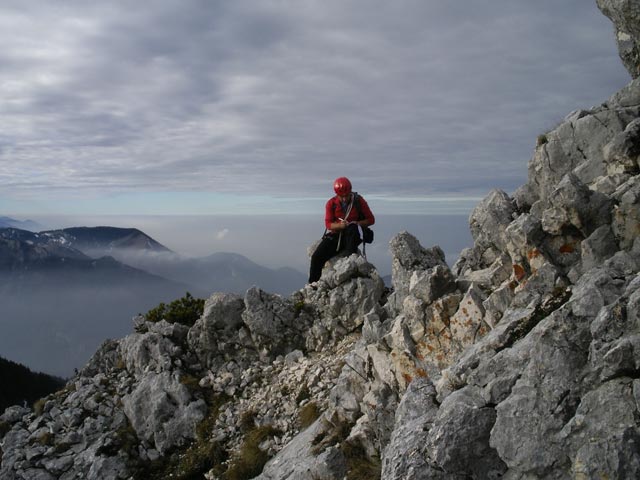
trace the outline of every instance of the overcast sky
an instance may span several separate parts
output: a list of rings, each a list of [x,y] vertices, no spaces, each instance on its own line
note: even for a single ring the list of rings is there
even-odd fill
[[[511,192],[524,182],[537,135],[554,127],[570,111],[599,104],[631,80],[618,59],[611,22],[598,11],[594,0],[337,0],[209,1],[4,1],[0,12],[0,214],[37,214],[273,213],[321,210],[336,176],[346,175],[379,212],[464,211],[495,186]]]

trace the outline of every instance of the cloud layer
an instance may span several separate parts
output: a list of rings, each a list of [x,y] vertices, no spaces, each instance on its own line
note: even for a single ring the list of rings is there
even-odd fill
[[[511,0],[443,2],[435,0],[306,0],[226,1],[78,2],[3,2],[0,11],[0,195],[6,199],[56,198],[72,191],[82,197],[138,192],[199,192],[294,197],[327,195],[335,175],[350,175],[359,190],[383,197],[478,196],[495,186],[509,191],[522,183],[537,134],[550,128],[571,110],[600,103],[629,80],[617,57],[612,27],[592,1]]]

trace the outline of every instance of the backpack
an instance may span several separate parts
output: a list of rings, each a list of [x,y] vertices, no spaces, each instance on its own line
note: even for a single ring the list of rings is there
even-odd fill
[[[362,239],[364,244],[369,244],[373,242],[374,238],[374,232],[367,226],[361,227],[362,231]],[[359,199],[360,198],[357,192],[353,192],[354,196],[354,206],[358,214],[358,220],[366,219],[362,211],[361,205]]]

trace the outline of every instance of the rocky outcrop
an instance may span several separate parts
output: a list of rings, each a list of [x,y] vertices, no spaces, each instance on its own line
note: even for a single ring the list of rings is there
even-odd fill
[[[611,19],[615,27],[616,39],[621,60],[633,78],[637,78],[640,74],[640,6],[634,0],[596,0],[597,5],[604,14]]]
[[[309,479],[380,478],[387,480],[640,478],[640,235],[640,84],[636,79],[597,108],[573,112],[556,129],[541,136],[529,164],[528,182],[511,195],[495,189],[471,213],[470,226],[474,242],[450,269],[439,246],[427,248],[406,231],[391,240],[393,292],[388,292],[373,265],[357,255],[335,259],[327,265],[320,280],[286,298],[253,288],[242,296],[216,293],[206,301],[204,313],[191,327],[136,318],[134,333],[120,340],[106,342],[81,372],[63,390],[39,402],[33,410],[13,406],[0,417],[1,479],[203,478]],[[599,5],[631,38],[636,24],[633,2],[599,1]]]
[[[337,261],[314,287],[308,287],[289,299],[251,288],[243,298],[233,294],[214,293],[205,303],[204,313],[192,327],[164,321],[152,324],[141,317],[134,319],[135,333],[117,341],[107,341],[65,389],[41,401],[33,410],[11,407],[0,418],[2,457],[0,479],[67,478],[107,479],[130,478],[164,478],[164,474],[184,474],[183,459],[195,455],[196,471],[204,475],[212,450],[226,452],[220,458],[228,458],[226,469],[243,462],[242,451],[251,432],[267,432],[258,444],[265,455],[273,455],[326,410],[343,365],[343,356],[350,350],[368,313],[382,310],[384,286],[374,267],[357,255]],[[327,453],[314,460],[318,471],[330,470],[336,455]]]

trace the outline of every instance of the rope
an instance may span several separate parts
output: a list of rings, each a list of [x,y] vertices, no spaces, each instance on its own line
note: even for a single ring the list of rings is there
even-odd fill
[[[347,210],[344,220],[348,219],[348,218],[353,206],[355,196],[351,193],[351,201]],[[340,249],[341,242],[342,236],[342,231],[341,229],[339,236],[338,244],[337,245],[336,251],[337,253]]]

